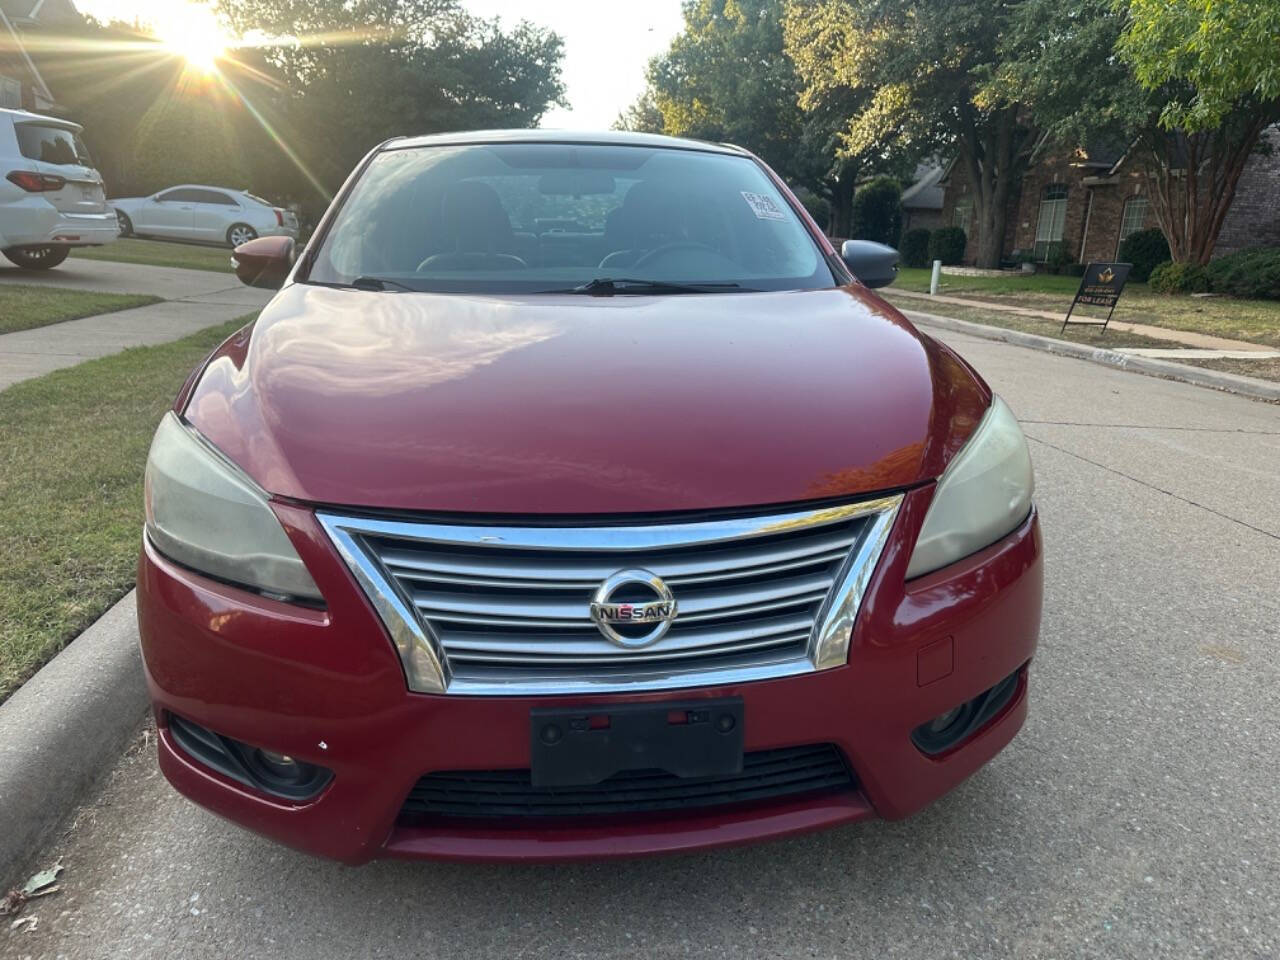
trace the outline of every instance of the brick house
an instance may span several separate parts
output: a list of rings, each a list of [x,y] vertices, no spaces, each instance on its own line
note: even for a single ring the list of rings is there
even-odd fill
[[[1145,192],[1140,166],[1123,150],[1097,147],[1043,158],[1024,173],[1021,183],[1012,191],[1003,246],[1004,257],[1013,259],[1016,251],[1031,251],[1034,260],[1044,262],[1060,248],[1072,263],[1114,259],[1124,237],[1137,230],[1159,226]],[[1255,153],[1244,170],[1215,248],[1215,255],[1223,255],[1245,247],[1280,243],[1280,128],[1273,127],[1266,135],[1274,148],[1270,156]],[[976,218],[968,181],[952,162],[943,177],[942,223],[964,227],[968,238],[964,262],[971,263],[976,259]]]
[[[29,53],[25,39],[41,31],[80,18],[71,0],[0,0],[0,108],[25,109],[40,113],[58,113],[58,104]]]
[[[935,160],[930,160],[918,165],[914,173],[912,183],[903,191],[901,202],[903,213],[902,231],[923,228],[931,230],[943,225],[942,217],[944,201],[944,192],[941,181],[946,169],[944,165]]]

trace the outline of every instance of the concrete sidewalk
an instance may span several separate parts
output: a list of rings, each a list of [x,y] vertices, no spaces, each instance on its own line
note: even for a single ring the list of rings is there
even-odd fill
[[[0,269],[0,283],[28,284],[108,292],[149,294],[165,298],[161,303],[0,335],[0,389],[89,359],[113,354],[129,347],[151,345],[176,340],[191,333],[259,310],[271,299],[272,292],[243,287],[232,274],[133,264],[69,260],[64,266],[45,272]]]
[[[1201,350],[1274,353],[1274,347],[1188,331],[1184,331],[1144,324],[1112,320],[1108,328]],[[987,309],[1031,318],[1052,320],[1061,326],[1065,312],[1051,312],[965,297],[930,294],[893,288],[880,292],[936,304],[948,304],[967,307]]]

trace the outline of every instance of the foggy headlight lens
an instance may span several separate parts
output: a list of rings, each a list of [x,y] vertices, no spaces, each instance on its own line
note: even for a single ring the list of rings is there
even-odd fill
[[[906,575],[908,579],[936,570],[992,544],[1020,525],[1030,510],[1034,486],[1032,467],[1026,441],[1013,413],[998,396],[993,396],[992,404],[973,435],[948,466],[940,480],[917,541]]]
[[[280,598],[320,600],[321,594],[267,502],[266,496],[254,483],[170,412],[162,421],[151,446],[145,474],[146,530],[156,548],[174,561],[215,578],[243,585]]]

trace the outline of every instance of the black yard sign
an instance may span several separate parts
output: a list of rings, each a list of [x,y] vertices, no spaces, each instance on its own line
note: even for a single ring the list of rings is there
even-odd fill
[[[1064,320],[1063,332],[1069,322],[1090,325],[1101,325],[1104,331],[1111,318],[1132,266],[1127,263],[1092,262],[1087,266],[1078,290]],[[1101,321],[1089,318],[1072,320],[1072,313],[1078,304],[1108,308],[1107,318]]]

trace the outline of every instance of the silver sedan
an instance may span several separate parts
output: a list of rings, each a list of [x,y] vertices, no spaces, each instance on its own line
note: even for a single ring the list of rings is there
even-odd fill
[[[112,199],[108,201],[118,218],[121,236],[133,235],[229,245],[233,247],[261,236],[298,236],[298,222],[294,213],[244,191],[201,185],[181,185],[162,190],[148,197]]]

